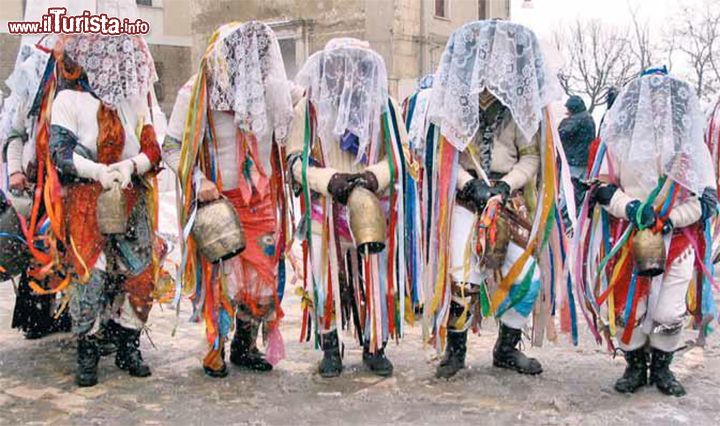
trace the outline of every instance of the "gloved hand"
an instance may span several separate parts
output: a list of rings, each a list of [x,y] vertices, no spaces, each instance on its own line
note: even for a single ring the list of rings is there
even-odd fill
[[[103,189],[108,189],[112,188],[115,184],[119,184],[122,179],[122,175],[116,170],[111,170],[107,165],[99,163],[95,173],[94,180],[100,183]]]
[[[629,221],[638,229],[651,227],[656,223],[657,217],[651,204],[645,204],[638,218],[638,211],[641,207],[642,203],[638,200],[633,200],[626,205],[625,211]]]
[[[506,203],[510,195],[511,190],[510,185],[501,180],[494,183],[494,184],[490,189],[492,196],[501,195],[503,205],[505,203]]]
[[[127,188],[130,186],[135,167],[134,163],[130,160],[123,160],[109,166],[110,170],[118,172],[121,177],[120,180],[120,184],[123,189]]]
[[[479,179],[473,179],[466,183],[458,195],[459,199],[469,202],[473,206],[476,213],[483,211],[487,202],[493,195],[489,186],[483,181]]]
[[[208,202],[216,200],[220,197],[220,193],[215,183],[208,179],[203,177],[201,180],[200,188],[198,192],[198,200],[201,202]]]
[[[10,189],[20,191],[26,189],[29,185],[27,177],[24,172],[16,172],[9,176],[9,185]]]
[[[379,186],[376,176],[370,171],[366,171],[364,172],[355,174],[356,185],[361,186],[365,188],[374,193],[378,190]]]
[[[701,222],[705,222],[706,220],[714,215],[717,209],[718,199],[717,191],[713,188],[707,187],[700,198],[701,208]]]
[[[334,200],[343,205],[347,203],[347,200],[351,192],[359,182],[356,174],[346,173],[335,173],[331,178],[328,184],[327,190],[331,195]]]
[[[600,204],[607,207],[610,203],[614,195],[618,189],[617,185],[611,184],[604,184],[599,186],[597,190],[593,192],[593,200]]]

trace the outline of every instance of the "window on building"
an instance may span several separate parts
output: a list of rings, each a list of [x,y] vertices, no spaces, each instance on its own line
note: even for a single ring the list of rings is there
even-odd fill
[[[152,6],[152,0],[136,0],[136,4],[138,5],[147,6]]]
[[[296,40],[291,38],[289,39],[282,39],[278,40],[282,56],[285,66],[286,73],[288,78],[293,79],[298,70],[297,69],[296,44]]]
[[[479,0],[478,3],[478,19],[482,20],[488,18],[487,1],[488,0]]]
[[[449,5],[449,1],[451,0],[434,0],[435,10],[435,17],[443,18],[447,18],[449,15],[448,11]]]

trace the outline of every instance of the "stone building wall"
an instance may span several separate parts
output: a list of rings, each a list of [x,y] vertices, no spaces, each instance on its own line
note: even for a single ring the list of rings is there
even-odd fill
[[[8,34],[0,34],[0,88],[6,97],[9,94],[9,90],[5,84],[5,81],[13,70],[20,44],[20,37]]]
[[[177,92],[195,71],[191,63],[191,47],[160,45],[150,45],[150,50],[154,59],[159,80],[155,87],[157,98],[164,113],[169,117],[172,110]]]

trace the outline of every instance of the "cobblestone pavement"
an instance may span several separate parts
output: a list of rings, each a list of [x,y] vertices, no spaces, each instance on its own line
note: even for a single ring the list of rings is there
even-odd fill
[[[682,400],[663,396],[650,386],[632,397],[615,394],[611,383],[622,374],[624,363],[620,357],[613,359],[586,337],[578,348],[562,342],[527,350],[544,362],[545,371],[540,377],[526,377],[492,368],[491,352],[495,331],[494,326],[471,338],[467,369],[452,380],[436,380],[433,375],[437,361],[431,349],[422,347],[420,326],[411,327],[401,346],[392,346],[387,350],[395,365],[395,375],[387,380],[374,377],[361,367],[361,351],[352,343],[345,353],[346,370],[339,379],[322,380],[315,372],[320,353],[299,342],[299,304],[293,299],[287,300],[283,332],[289,356],[269,374],[256,374],[233,368],[226,379],[213,379],[203,376],[200,360],[204,349],[201,325],[187,322],[189,305],[186,301],[178,318],[169,308],[155,307],[150,322],[152,343],[144,336],[142,344],[145,358],[153,368],[152,378],[134,379],[116,368],[110,357],[100,362],[100,385],[79,390],[73,383],[74,343],[69,334],[56,335],[30,342],[9,327],[14,295],[8,282],[0,288],[0,424],[255,424],[414,424],[630,424],[716,424],[720,415],[720,348],[717,335],[711,335],[707,349],[694,348],[679,355],[675,370],[690,394]]]

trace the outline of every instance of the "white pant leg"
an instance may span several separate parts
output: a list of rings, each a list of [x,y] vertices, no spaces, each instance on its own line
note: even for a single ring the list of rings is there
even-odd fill
[[[321,235],[313,233],[311,237],[312,239],[311,267],[317,284],[325,288],[325,281],[323,277],[322,263],[323,255],[323,239]],[[335,321],[331,321],[330,327],[327,329],[321,324],[315,324],[321,334],[325,334],[336,330]],[[314,292],[314,288],[310,288],[309,291]],[[334,309],[334,302],[331,308]],[[314,320],[318,320],[316,316]],[[329,249],[327,254],[329,256]],[[327,275],[326,271],[325,275]]]
[[[664,276],[656,305],[651,314],[653,325],[650,335],[650,346],[668,353],[674,351],[679,347],[682,336],[682,327],[687,310],[686,303],[687,290],[694,271],[695,252],[690,247],[676,259]]]
[[[511,308],[504,313],[500,319],[501,322],[506,326],[513,329],[521,329],[526,325],[529,320],[530,315],[524,316],[514,308]],[[518,260],[522,256],[524,249],[518,245],[512,242],[510,242],[505,260],[502,266],[501,271],[503,276],[507,275],[510,269]],[[529,271],[532,265],[536,260],[531,255],[526,262],[519,276],[521,280]],[[537,266],[536,267],[533,274],[532,281],[540,281],[540,272]]]
[[[450,241],[450,273],[451,277],[454,282],[463,282],[480,285],[484,282],[484,275],[480,267],[480,260],[474,250],[474,247],[470,247],[470,262],[467,275],[465,273],[465,257],[468,244],[472,245],[475,237],[475,230],[473,226],[475,219],[475,214],[469,210],[455,203],[452,211]]]

